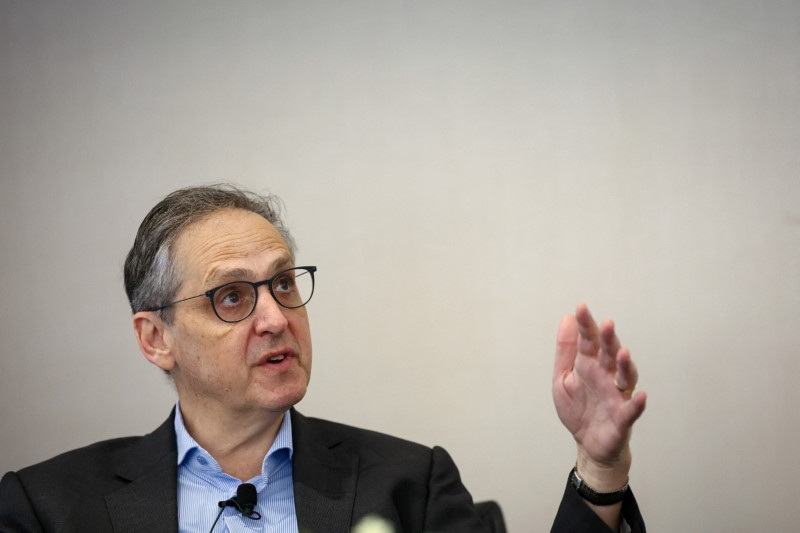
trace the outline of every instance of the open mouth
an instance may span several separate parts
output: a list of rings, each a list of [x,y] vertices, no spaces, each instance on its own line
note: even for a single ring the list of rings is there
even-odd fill
[[[279,354],[268,358],[266,361],[267,364],[277,364],[285,360],[286,356],[285,354]]]

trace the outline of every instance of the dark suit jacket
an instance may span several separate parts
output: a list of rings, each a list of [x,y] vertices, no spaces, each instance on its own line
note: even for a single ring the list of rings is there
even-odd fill
[[[292,409],[293,447],[293,474],[296,511],[300,533],[349,533],[352,525],[368,514],[376,514],[394,522],[398,532],[436,532],[481,533],[485,531],[451,458],[441,447],[430,448],[378,433],[302,416]],[[130,532],[177,533],[177,456],[173,414],[157,430],[143,437],[130,437],[101,442],[63,454],[44,462],[4,476],[0,485],[0,532]],[[567,487],[552,531],[605,533],[609,530],[571,488]],[[631,493],[624,504],[623,512],[636,533],[645,532],[636,504]]]

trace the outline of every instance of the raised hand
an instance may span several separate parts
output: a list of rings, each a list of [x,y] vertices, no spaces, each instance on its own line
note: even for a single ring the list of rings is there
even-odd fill
[[[626,484],[631,461],[629,442],[632,426],[645,409],[646,395],[642,392],[632,393],[638,381],[638,373],[629,351],[621,346],[612,321],[607,319],[598,327],[586,305],[581,303],[577,308],[574,316],[565,316],[559,327],[553,378],[553,396],[559,418],[575,439],[578,447],[578,471],[594,489],[609,492]]]

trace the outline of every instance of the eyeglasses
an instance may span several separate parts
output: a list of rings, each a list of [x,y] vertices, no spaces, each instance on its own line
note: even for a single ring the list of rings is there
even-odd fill
[[[213,309],[219,319],[228,323],[233,323],[241,321],[249,317],[255,309],[258,298],[258,287],[266,284],[271,295],[279,305],[291,309],[302,307],[310,301],[314,291],[316,266],[303,266],[284,270],[265,280],[256,282],[241,281],[228,283],[211,289],[203,293],[145,310],[149,311],[158,311],[178,303],[205,296],[209,298]]]

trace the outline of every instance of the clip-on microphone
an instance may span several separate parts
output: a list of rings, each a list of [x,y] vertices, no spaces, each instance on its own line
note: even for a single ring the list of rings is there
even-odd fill
[[[227,500],[217,502],[220,510],[209,532],[212,532],[222,513],[226,507],[231,506],[238,510],[243,515],[254,520],[260,520],[261,514],[254,510],[257,502],[257,492],[254,485],[249,483],[242,483],[237,488],[237,495]]]

